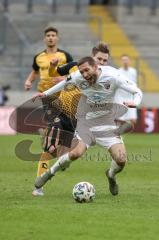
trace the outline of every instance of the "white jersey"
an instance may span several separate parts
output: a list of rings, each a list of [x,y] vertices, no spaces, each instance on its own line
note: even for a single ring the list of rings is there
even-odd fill
[[[119,68],[120,73],[126,77],[128,77],[126,78],[130,80],[129,81],[133,84],[137,85],[137,72],[135,68],[129,67],[128,69],[124,69],[122,66],[121,68]]]
[[[95,103],[100,104],[98,103],[114,102],[114,99],[116,91],[119,88],[136,95],[136,100],[134,99],[137,105],[140,103],[142,95],[141,91],[135,86],[131,84],[131,83],[128,78],[124,77],[126,76],[121,75],[119,70],[109,66],[102,66],[98,68],[102,71],[98,78],[96,82],[96,83],[91,86],[89,85],[88,81],[83,78],[79,71],[73,72],[67,79],[67,84],[74,84],[80,89],[81,93],[87,97],[87,102],[90,103]]]
[[[123,68],[119,68],[119,70],[120,74],[121,74],[128,79],[129,79],[130,84],[134,85],[132,86],[137,86],[137,73],[136,69],[130,67],[126,70]],[[129,92],[122,89],[118,89],[116,92],[115,97],[115,102],[121,103],[124,102],[122,101],[133,102],[134,98],[133,94]],[[136,109],[128,109],[128,112],[119,119],[123,120],[127,120],[136,119],[137,117]]]
[[[109,66],[101,66],[99,67],[98,67],[101,72],[98,78],[97,79],[96,83],[90,86],[87,80],[85,80],[79,71],[73,72],[73,73],[69,75],[67,79],[48,90],[44,92],[47,96],[48,95],[52,94],[62,89],[63,85],[67,87],[67,84],[73,84],[77,86],[80,90],[82,94],[86,97],[86,102],[88,105],[91,104],[95,104],[102,105],[105,103],[111,103],[115,102],[115,96],[116,90],[120,88],[133,94],[134,98],[134,104],[136,105],[140,104],[142,97],[142,92],[136,86],[132,85],[130,81],[125,77],[120,74],[119,70]]]
[[[119,68],[119,70],[120,74],[127,78],[128,80],[129,78],[129,83],[135,86],[137,85],[137,73],[135,69],[129,67],[128,70],[126,70],[123,68]],[[118,89],[116,92],[115,97],[115,102],[121,103],[122,101],[123,103],[123,100],[131,102],[132,101],[133,103],[133,94],[129,92],[122,89]]]

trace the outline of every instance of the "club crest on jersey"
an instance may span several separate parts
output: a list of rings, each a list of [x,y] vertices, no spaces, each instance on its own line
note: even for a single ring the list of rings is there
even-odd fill
[[[54,120],[54,123],[60,122],[60,118],[56,117]]]
[[[110,89],[110,81],[108,79],[104,84],[105,89]]]
[[[83,90],[87,89],[89,87],[89,83],[86,81],[84,81],[80,83],[79,87]]]

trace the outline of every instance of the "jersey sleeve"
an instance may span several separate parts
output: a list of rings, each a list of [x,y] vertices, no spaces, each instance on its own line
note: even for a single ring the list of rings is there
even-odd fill
[[[67,64],[68,63],[73,61],[73,58],[71,54],[67,52],[65,52]]]
[[[71,83],[75,85],[78,85],[78,82],[81,76],[79,70],[74,72],[73,72],[67,76],[66,80],[67,84]]]
[[[66,58],[66,63],[72,62],[73,60],[73,58],[71,54],[61,49],[58,49],[58,51],[64,54]]]
[[[35,56],[33,60],[33,62],[32,67],[34,71],[38,72],[39,70],[39,66],[37,65],[36,58],[38,56]]]
[[[68,75],[73,67],[76,66],[77,66],[77,62],[73,61],[71,62],[70,62],[61,66],[60,65],[57,69],[58,72],[61,76]]]
[[[64,90],[64,88],[66,84],[66,80],[64,80],[54,86],[45,91],[44,92],[45,95],[48,96],[49,96],[56,93],[61,91],[63,88]]]
[[[67,78],[54,86],[45,91],[44,92],[46,96],[48,96],[58,92],[65,88],[65,85],[67,88],[67,84],[72,84],[77,85],[77,83],[79,76],[79,71],[75,72],[74,72],[70,74]]]
[[[117,89],[118,88],[120,88],[124,90],[133,94],[134,96],[134,100],[133,100],[135,105],[139,105],[141,103],[142,97],[142,92],[138,87],[133,84],[131,84],[131,82],[122,75],[119,73],[117,73],[116,80]]]
[[[135,68],[134,70],[134,81],[137,85],[138,75],[137,70]]]

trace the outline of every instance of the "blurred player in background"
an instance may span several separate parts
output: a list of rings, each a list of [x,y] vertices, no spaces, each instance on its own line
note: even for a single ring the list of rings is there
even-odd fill
[[[34,98],[39,97],[44,98],[51,94],[60,91],[65,86],[72,83],[78,87],[82,93],[80,101],[78,105],[77,114],[77,129],[79,140],[78,145],[68,153],[62,155],[54,165],[46,172],[37,178],[35,184],[36,188],[41,188],[46,182],[54,176],[57,171],[69,167],[70,163],[84,154],[88,147],[97,143],[108,149],[112,158],[111,168],[105,172],[108,179],[110,192],[114,195],[118,195],[118,185],[114,176],[124,168],[126,161],[126,151],[122,140],[118,132],[114,131],[114,127],[117,129],[114,121],[117,116],[117,111],[120,105],[113,104],[115,93],[118,88],[122,88],[126,91],[133,93],[134,97],[133,101],[123,103],[128,107],[136,107],[136,105],[140,104],[142,97],[141,91],[136,86],[132,85],[126,77],[120,75],[119,70],[116,69],[109,66],[102,67],[97,65],[95,61],[92,57],[86,57],[81,59],[78,63],[79,70],[72,74],[65,80],[58,84],[54,87],[42,93],[37,94]],[[111,128],[113,131],[106,131],[107,127]],[[117,106],[113,115],[113,108]],[[123,112],[125,112],[125,108],[123,107]]]
[[[0,106],[5,106],[5,105],[8,100],[8,96],[6,95],[6,91],[10,89],[10,86],[9,85],[3,86],[0,85]]]
[[[41,79],[38,83],[37,89],[40,93],[48,89],[56,84],[56,80],[59,75],[57,71],[54,72],[54,76],[50,77],[48,72],[49,66],[50,68],[50,63],[54,58],[58,58],[59,59],[58,64],[58,66],[73,61],[73,59],[71,55],[63,50],[59,49],[58,46],[58,39],[59,41],[58,33],[58,29],[55,28],[51,26],[48,26],[44,31],[44,42],[46,46],[46,49],[39,53],[34,57],[32,68],[33,68],[31,72],[27,78],[24,85],[25,90],[29,91],[32,87],[32,83],[39,78]],[[40,160],[38,164],[38,170],[37,175],[39,176],[40,175],[48,169],[49,165],[50,154],[46,153],[48,152],[43,152],[41,156]],[[52,108],[52,100],[59,96],[59,94],[55,94],[50,98],[43,101],[45,112],[51,108]],[[39,189],[37,193],[37,190],[33,191],[33,195],[43,195],[43,191]]]
[[[128,79],[132,85],[137,86],[137,72],[135,68],[131,67],[131,61],[129,56],[125,54],[121,56],[121,63],[122,67],[119,68],[120,73]],[[133,127],[134,127],[135,123],[136,125],[137,119],[137,109],[135,108],[129,108],[126,114],[125,114],[118,120],[125,121]],[[117,102],[119,102],[127,99],[128,100],[129,98],[129,101],[133,99],[133,95],[132,94],[127,92],[122,89],[120,89],[116,92],[116,96],[115,97]]]

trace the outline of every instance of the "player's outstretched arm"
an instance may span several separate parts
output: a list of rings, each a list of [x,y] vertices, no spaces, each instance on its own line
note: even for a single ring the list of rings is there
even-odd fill
[[[64,80],[54,86],[43,92],[46,96],[49,96],[62,90],[66,84],[67,82],[68,81]]]
[[[57,70],[60,75],[62,76],[70,74],[70,73],[73,69],[75,72],[74,68],[76,67],[77,69],[75,70],[78,70],[77,66],[77,62],[75,61],[71,61],[73,62],[70,62],[61,66],[58,66]]]
[[[32,99],[33,103],[34,102],[36,98],[44,98],[60,91],[63,89],[66,83],[66,80],[63,80],[63,81],[59,83],[47,90],[42,93],[39,92],[34,95]]]
[[[130,108],[136,108],[137,106],[137,105],[133,103],[135,102],[123,102],[124,105]]]
[[[142,92],[139,88],[134,85],[129,85],[129,84],[125,86],[124,85],[123,89],[133,94],[134,97],[133,102],[127,103],[127,106],[131,108],[137,107],[141,102],[142,100],[142,96],[143,96]]]
[[[60,76],[64,76],[70,74],[70,71],[73,70],[75,71],[74,68],[77,67],[77,62],[75,61],[70,62],[63,65],[57,66],[57,62],[56,59],[52,62],[50,62],[49,72],[49,76],[55,76],[55,74],[57,71]]]
[[[129,81],[128,79],[128,81],[124,79],[120,76],[118,76],[117,81],[117,83],[118,87],[123,89],[128,92],[132,93],[134,96],[133,102],[128,103],[128,102],[124,104],[127,106],[132,108],[136,107],[141,103],[142,97],[143,96],[142,92],[139,88],[134,85],[132,85]]]

